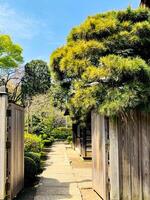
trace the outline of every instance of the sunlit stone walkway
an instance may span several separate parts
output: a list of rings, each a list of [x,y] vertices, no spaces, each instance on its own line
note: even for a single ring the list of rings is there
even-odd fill
[[[42,173],[40,182],[38,187],[36,191],[34,199],[37,200],[69,200],[67,199],[74,200],[80,200],[82,199],[78,185],[75,179],[76,179],[74,175],[73,171],[68,159],[65,144],[61,142],[57,143],[55,143],[52,147],[51,151],[48,154],[48,159],[46,163],[46,170]]]
[[[68,145],[63,142],[56,142],[52,147],[47,149],[48,153],[48,158],[45,164],[45,169],[40,176],[40,182],[36,186],[32,188],[26,189],[20,194],[17,200],[100,200],[100,198],[92,189],[92,171],[91,167],[92,163],[91,161],[83,161],[77,153]]]

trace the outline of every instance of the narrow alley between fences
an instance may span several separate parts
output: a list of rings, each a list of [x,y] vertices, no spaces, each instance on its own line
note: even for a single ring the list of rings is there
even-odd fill
[[[72,149],[70,145],[69,145],[64,142],[55,142],[51,148],[45,149],[48,151],[47,158],[45,165],[45,169],[40,176],[40,180],[38,184],[29,190],[30,189],[25,189],[16,200],[68,200],[66,199],[75,200],[99,200],[100,198],[92,189],[92,162],[88,160],[85,161],[81,159],[79,155]]]

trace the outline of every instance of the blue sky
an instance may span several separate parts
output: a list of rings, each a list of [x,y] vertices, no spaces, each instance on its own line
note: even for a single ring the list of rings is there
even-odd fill
[[[7,0],[0,0],[0,33],[6,33],[10,35],[16,43],[18,43],[23,47],[24,51],[24,61],[27,62],[33,59],[42,59],[49,62],[49,58],[51,53],[58,47],[64,44],[67,36],[71,29],[85,20],[87,16],[113,9],[122,9],[127,7],[130,5],[135,9],[139,4],[140,0],[76,0],[73,1],[69,0]]]

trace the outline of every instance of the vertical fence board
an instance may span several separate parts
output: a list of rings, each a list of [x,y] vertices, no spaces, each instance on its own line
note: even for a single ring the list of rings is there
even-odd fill
[[[129,133],[128,129],[130,128],[125,120],[124,123],[120,118],[118,121],[118,125],[120,126],[120,130],[119,137],[121,137],[121,144],[119,145],[120,149],[119,148],[121,155],[121,159],[123,159],[119,162],[121,162],[122,170],[121,169],[122,175],[121,174],[122,181],[122,186],[121,197],[122,199],[131,200],[131,181],[130,176],[131,172],[130,165],[130,154],[131,152],[130,147],[131,149]]]
[[[92,118],[91,116],[92,126],[92,159],[93,157],[92,162],[93,166],[92,175],[93,179],[92,177],[93,183],[93,189],[97,191],[97,181],[98,183],[97,178],[98,178],[97,175],[97,170],[95,166],[97,166],[97,162],[100,160],[97,160],[96,155],[97,150],[98,150],[97,148],[96,141],[98,141],[98,136],[96,134],[97,127],[96,124],[97,123],[96,120],[96,113],[92,112]]]
[[[149,200],[150,198],[150,115],[145,115],[147,114],[142,113],[142,119],[143,119],[141,135],[142,141],[142,171],[143,193],[143,199],[145,200]]]
[[[129,128],[129,133],[131,141],[131,156],[130,154],[131,160],[131,179],[131,199],[139,199],[140,197],[140,179],[139,156],[139,126],[140,122],[139,117],[137,112],[134,112],[132,117],[131,118],[128,122],[130,129]]]
[[[95,191],[97,191],[102,198],[102,199],[106,199],[107,194],[106,191],[106,171],[106,167],[105,148],[105,140],[104,121],[104,117],[97,114],[93,112],[92,115],[92,144],[93,152],[92,150],[93,166],[93,187]]]
[[[119,171],[120,173],[119,164],[119,146],[118,133],[118,129],[116,123],[113,122],[115,121],[110,120],[110,151],[110,179],[111,183],[115,183],[116,184],[111,184],[111,194],[110,199],[113,200],[120,200],[120,193],[119,176]]]
[[[0,92],[0,200],[4,200],[6,194],[5,190],[6,182],[6,143],[7,127],[6,111],[7,109],[7,96],[5,92],[5,91]]]

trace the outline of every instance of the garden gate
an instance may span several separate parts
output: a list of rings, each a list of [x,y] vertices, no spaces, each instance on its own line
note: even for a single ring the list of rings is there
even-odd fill
[[[24,141],[23,137],[24,129],[24,109],[20,106],[17,105],[13,103],[9,103],[8,101],[8,97],[4,87],[1,87],[0,90],[0,163],[1,161],[0,168],[0,200],[9,199],[13,199],[20,191],[23,187],[24,181]]]

